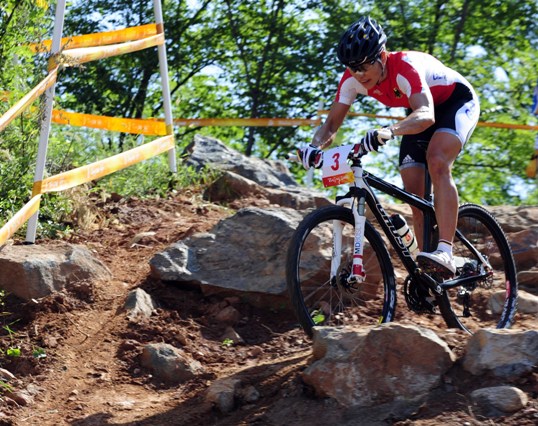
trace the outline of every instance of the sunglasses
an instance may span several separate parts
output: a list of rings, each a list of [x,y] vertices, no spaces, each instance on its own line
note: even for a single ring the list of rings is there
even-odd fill
[[[378,58],[374,58],[373,60],[360,64],[361,65],[349,64],[348,67],[354,72],[358,72],[363,73],[367,71],[370,67],[374,65]]]

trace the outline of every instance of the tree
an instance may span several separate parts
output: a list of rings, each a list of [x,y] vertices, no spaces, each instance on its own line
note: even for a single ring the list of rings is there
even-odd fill
[[[21,98],[44,77],[43,73],[44,63],[35,63],[33,54],[26,44],[30,41],[40,41],[44,31],[43,22],[47,22],[45,9],[36,6],[34,1],[10,0],[2,3],[0,7],[0,114],[4,113],[12,105]],[[39,109],[39,103],[35,102],[32,106],[12,121],[0,135],[0,217],[8,218],[28,200],[31,191],[37,144]]]
[[[379,0],[370,13],[383,17],[384,27],[388,34],[388,47],[392,50],[422,50],[433,54],[468,78],[475,88],[481,101],[481,121],[504,123],[527,124],[531,118],[528,111],[531,101],[532,90],[538,76],[538,5],[534,2],[486,0],[481,2],[441,0],[432,3],[422,1],[398,2]],[[478,127],[455,165],[454,174],[459,186],[462,200],[490,204],[506,202],[517,204],[523,202],[522,187],[529,194],[525,202],[537,203],[536,190],[524,175],[525,166],[532,151],[533,135],[526,131],[517,131],[484,127]],[[382,154],[377,164],[386,174],[395,174],[394,164]]]
[[[528,1],[473,0],[439,0],[427,2],[423,0],[382,0],[361,2],[326,0],[287,1],[281,0],[200,0],[193,2],[172,0],[164,2],[165,25],[174,113],[175,117],[191,118],[314,117],[320,100],[327,109],[332,101],[343,66],[336,62],[335,48],[341,32],[360,15],[369,14],[381,22],[389,37],[389,50],[420,50],[432,53],[467,77],[475,87],[481,100],[482,121],[526,123],[533,119],[528,112],[531,94],[538,72],[537,3]],[[59,93],[61,105],[78,111],[129,117],[155,116],[163,114],[155,51],[150,50],[85,65],[83,70],[67,70],[61,80]],[[524,168],[532,149],[533,136],[529,132],[479,127],[454,168],[463,200],[491,203],[506,201],[517,203],[524,201],[523,195],[511,192],[519,185],[528,188],[533,183],[524,177]],[[279,156],[311,138],[311,129],[283,127],[235,127],[187,128],[175,128],[178,142],[194,131],[219,137],[248,155]],[[107,2],[102,0],[75,3],[67,16],[65,34],[81,34],[153,22],[152,2],[147,0]],[[341,133],[343,140],[354,141],[366,128],[381,125],[383,121],[348,119]],[[370,99],[360,99],[354,107],[354,111],[387,113],[379,103]],[[381,153],[377,166],[388,175],[395,176],[394,158]],[[108,147],[117,149],[116,142],[121,146],[121,139],[111,139]],[[524,202],[537,202],[536,192]]]

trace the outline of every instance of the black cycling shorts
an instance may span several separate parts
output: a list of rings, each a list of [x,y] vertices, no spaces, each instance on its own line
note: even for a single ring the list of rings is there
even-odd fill
[[[420,133],[411,135],[404,135],[401,141],[399,159],[399,164],[400,170],[411,167],[420,167],[424,168],[426,163],[426,155],[425,150],[418,145],[416,141],[424,141],[429,142],[435,132],[447,132],[456,135],[459,139],[463,147],[471,135],[478,121],[480,111],[478,98],[471,88],[461,83],[456,83],[454,90],[450,97],[444,102],[434,107],[435,119],[435,123],[426,130]]]

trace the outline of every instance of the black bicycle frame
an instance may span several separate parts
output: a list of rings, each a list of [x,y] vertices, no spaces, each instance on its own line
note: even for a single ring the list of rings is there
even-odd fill
[[[417,275],[417,265],[407,247],[396,231],[387,213],[371,189],[374,188],[384,193],[415,207],[419,208],[424,213],[424,220],[423,251],[430,251],[431,241],[430,233],[436,222],[434,208],[431,195],[431,181],[426,173],[425,190],[425,199],[413,194],[364,171],[363,180],[366,184],[366,188],[362,189],[351,187],[349,192],[359,198],[363,197],[398,255],[403,264],[409,273]],[[454,279],[443,282],[437,282],[428,275],[419,274],[433,290],[439,292],[443,289],[447,289],[475,282],[485,277],[481,275]],[[477,258],[482,259],[481,255],[477,250],[463,235],[460,231],[456,229],[456,237],[475,254]],[[354,191],[359,191],[358,195]]]
[[[435,223],[435,211],[432,203],[401,188],[387,182],[371,174],[365,172],[363,176],[364,181],[367,185],[408,204],[421,209],[424,213],[424,230],[431,229],[430,224]],[[366,191],[366,202],[394,248],[405,267],[410,272],[414,271],[417,266],[405,244],[397,233],[391,221],[389,216],[377,198],[373,191]],[[431,243],[428,233],[424,231],[424,240],[423,249],[428,250]]]

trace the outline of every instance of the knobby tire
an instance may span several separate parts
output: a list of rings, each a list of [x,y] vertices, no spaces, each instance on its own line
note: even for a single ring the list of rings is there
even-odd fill
[[[348,275],[353,254],[354,219],[350,208],[333,205],[317,209],[306,216],[301,222],[292,236],[287,254],[286,274],[288,291],[293,309],[300,324],[308,336],[312,337],[314,325],[372,325],[391,321],[394,317],[396,301],[396,288],[394,272],[389,253],[380,235],[368,221],[365,225],[365,233],[363,258],[366,277],[364,282],[353,287],[349,287],[344,279],[330,280],[330,268],[332,252],[332,224],[335,220],[344,223],[342,263],[337,276],[344,277]]]
[[[517,295],[518,289],[516,268],[511,249],[505,234],[496,220],[487,210],[480,206],[472,204],[467,204],[460,207],[458,213],[458,228],[462,233],[489,261],[492,267],[492,274],[487,280],[483,280],[472,286],[463,286],[445,291],[438,299],[440,311],[447,325],[452,328],[458,328],[472,333],[481,328],[508,328],[512,325],[517,308]],[[462,273],[472,274],[472,266],[477,263],[476,258],[457,236],[454,241],[453,254],[462,267],[458,269],[457,274]],[[469,272],[462,271],[466,268]]]

